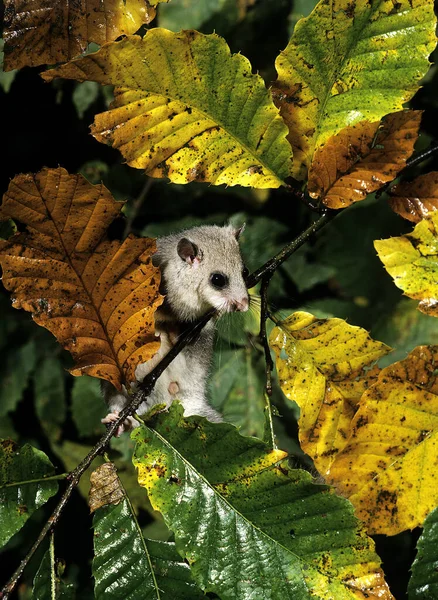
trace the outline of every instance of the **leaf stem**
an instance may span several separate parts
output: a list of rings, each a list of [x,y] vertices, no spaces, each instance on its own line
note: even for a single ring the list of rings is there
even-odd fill
[[[250,275],[247,279],[247,287],[252,288],[269,273],[272,276],[276,269],[300,247],[310,239],[312,235],[324,227],[338,213],[335,211],[331,211],[327,210],[303,232],[296,238],[289,243],[275,256],[270,259]]]
[[[134,413],[142,402],[150,395],[158,378],[185,346],[195,338],[217,311],[210,311],[192,326],[187,328],[181,335],[175,345],[153,370],[147,375],[139,386],[139,391],[134,394],[129,404],[121,411],[118,419],[109,425],[105,433],[87,455],[74,470],[69,473],[67,477],[69,484],[63,493],[57,505],[42,529],[38,537],[16,570],[0,592],[0,600],[7,600],[17,584],[25,568],[47,534],[52,531],[59,519],[73,491],[78,484],[82,476],[96,457],[104,452],[117,429],[127,417]]]
[[[272,379],[271,374],[274,366],[270,352],[266,331],[266,323],[268,316],[267,292],[273,273],[269,272],[262,278],[261,289],[261,303],[260,326],[260,331],[259,336],[264,350],[266,370],[265,368],[266,380],[265,390],[269,398],[272,394]]]
[[[65,479],[68,477],[69,473],[63,473],[61,474],[55,475],[47,477],[43,477],[35,479],[21,481],[17,481],[0,485],[0,489],[11,487],[24,485],[49,481]]]
[[[154,182],[154,179],[146,176],[147,178],[145,183],[138,197],[134,200],[132,208],[129,214],[126,218],[125,228],[123,234],[123,239],[127,237],[131,231],[133,223],[136,218],[139,211],[151,188]]]

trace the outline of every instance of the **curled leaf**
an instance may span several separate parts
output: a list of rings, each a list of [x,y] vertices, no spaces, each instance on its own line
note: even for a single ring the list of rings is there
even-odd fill
[[[117,504],[124,499],[124,492],[117,474],[117,470],[113,462],[105,462],[93,471],[90,476],[89,504],[91,513],[96,511],[99,508],[108,504]]]
[[[412,233],[404,236],[375,241],[374,245],[380,258],[389,274],[393,277],[395,285],[411,298],[420,300],[418,308],[423,312],[432,316],[438,316],[438,212],[432,212],[429,219],[424,219],[417,224]]]
[[[422,219],[426,218],[433,212],[438,210],[438,173],[436,171],[421,175],[411,182],[399,184],[391,187],[389,203],[392,209],[402,217],[415,223],[419,223]]]
[[[322,197],[324,204],[330,208],[336,209],[343,208],[355,202],[362,200],[370,193],[378,189],[385,183],[394,179],[400,170],[404,168],[417,140],[422,111],[403,111],[386,116],[382,122],[372,123],[365,121],[346,128],[331,138],[322,146],[317,149],[310,167],[308,189],[310,196],[314,198]]]
[[[73,3],[66,0],[34,0],[30,2],[18,3],[14,0],[5,0],[5,18],[3,35],[5,42],[5,70],[18,69],[23,67],[64,62],[85,51],[89,43],[93,42],[100,45],[123,35],[135,33],[143,23],[149,23],[155,16],[155,9],[150,5],[158,3],[144,0],[104,0],[85,0]]]
[[[163,300],[158,290],[160,281],[159,269],[153,266],[151,257],[155,249],[155,240],[130,236],[123,242],[107,238],[107,228],[119,214],[123,204],[115,201],[103,185],[93,186],[80,175],[69,175],[63,168],[45,169],[36,174],[17,175],[11,182],[1,207],[0,218],[13,218],[27,226],[27,231],[16,234],[7,241],[0,242],[0,263],[3,269],[3,284],[13,295],[13,306],[31,312],[34,320],[52,332],[58,340],[72,355],[76,363],[71,372],[75,375],[87,374],[107,380],[120,389],[122,383],[134,381],[136,364],[148,361],[157,351],[160,343],[154,335],[154,313]]]
[[[261,77],[252,73],[249,61],[240,54],[232,55],[225,41],[215,34],[206,35],[191,30],[174,33],[162,28],[153,28],[143,38],[132,36],[104,46],[97,52],[42,74],[45,80],[61,77],[116,85],[114,102],[110,111],[97,115],[91,131],[97,139],[119,149],[130,166],[144,169],[152,177],[167,177],[174,183],[202,181],[214,184],[240,185],[258,188],[278,188],[290,172],[291,148],[286,139],[287,130]]]
[[[396,3],[383,0],[361,1],[335,0],[331,2],[320,1],[309,17],[298,21],[288,46],[276,59],[278,79],[275,85],[275,96],[282,115],[289,127],[289,138],[294,152],[293,176],[304,180],[316,149],[345,127],[366,120],[373,122],[378,121],[386,114],[401,110],[404,102],[410,99],[418,88],[419,82],[429,68],[428,58],[436,43],[435,31],[436,23],[432,3],[428,0],[401,0]]]
[[[375,371],[367,372],[366,368],[389,352],[390,348],[382,343],[371,339],[367,331],[358,327],[352,326],[341,319],[318,319],[309,313],[295,312],[272,330],[270,337],[270,346],[275,352],[280,385],[285,395],[300,406],[299,433],[302,449],[311,456],[319,472],[324,475],[328,470],[336,455],[345,446],[350,424],[355,412],[358,400],[366,387],[372,382],[376,375]]]
[[[436,466],[438,462],[438,346],[419,346],[412,351],[406,359],[382,369],[377,381],[362,397],[360,405],[352,423],[351,435],[346,446],[331,465],[328,480],[355,505],[358,517],[365,522],[369,532],[391,535],[422,525],[426,516],[438,503],[438,490],[436,484]]]

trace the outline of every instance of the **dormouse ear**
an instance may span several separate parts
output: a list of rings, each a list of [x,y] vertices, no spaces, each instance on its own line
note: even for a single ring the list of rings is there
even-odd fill
[[[240,228],[235,229],[234,234],[236,239],[239,240],[239,239],[241,235],[245,229],[246,225],[244,222]]]
[[[177,252],[181,259],[191,265],[199,264],[201,258],[199,250],[197,246],[192,242],[186,238],[182,238],[178,243],[177,248]]]

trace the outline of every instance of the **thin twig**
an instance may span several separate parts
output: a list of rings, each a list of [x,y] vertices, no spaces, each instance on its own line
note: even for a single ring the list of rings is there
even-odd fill
[[[131,231],[133,223],[140,209],[152,186],[154,182],[153,178],[148,177],[138,197],[134,200],[132,208],[129,214],[126,218],[125,228],[124,229],[123,238],[126,238]]]
[[[108,445],[113,435],[128,416],[132,415],[151,393],[158,378],[173,360],[194,337],[200,333],[203,328],[216,312],[210,311],[190,328],[186,329],[181,335],[175,345],[153,370],[147,375],[139,386],[140,390],[134,394],[129,404],[121,411],[118,419],[109,425],[106,432],[83,460],[68,476],[69,484],[62,495],[57,505],[31,548],[21,562],[19,566],[0,592],[0,599],[7,600],[17,584],[25,568],[41,543],[57,523],[72,493],[82,476],[96,457],[102,453]]]
[[[267,293],[270,281],[272,277],[273,273],[269,272],[262,279],[260,295],[261,293],[260,331],[259,336],[264,350],[266,370],[265,369],[266,383],[265,387],[266,393],[269,397],[272,395],[272,379],[271,374],[274,366],[270,352],[266,331],[266,323],[268,316],[268,312]]]
[[[321,216],[310,226],[296,238],[285,246],[277,255],[270,259],[247,278],[247,287],[252,288],[262,279],[268,274],[272,275],[277,268],[294,252],[311,238],[313,234],[323,228],[337,213],[333,211],[327,211]]]

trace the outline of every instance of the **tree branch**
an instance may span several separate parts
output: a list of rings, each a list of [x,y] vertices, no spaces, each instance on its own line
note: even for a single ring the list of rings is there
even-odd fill
[[[296,238],[285,246],[277,255],[270,259],[247,278],[247,287],[252,288],[262,279],[268,274],[272,275],[277,268],[294,252],[311,238],[313,234],[323,228],[339,211],[330,211],[328,210],[321,216],[310,226]]]
[[[68,476],[69,484],[63,493],[57,505],[32,546],[16,570],[0,592],[0,599],[7,600],[18,582],[25,568],[41,543],[57,523],[73,491],[78,484],[82,476],[97,456],[104,452],[116,430],[128,416],[132,415],[151,393],[158,378],[180,352],[189,343],[201,332],[203,328],[217,311],[210,311],[192,326],[188,328],[183,332],[174,346],[153,370],[149,373],[139,385],[140,390],[134,394],[129,404],[121,411],[118,419],[108,427],[106,432],[83,460]]]

